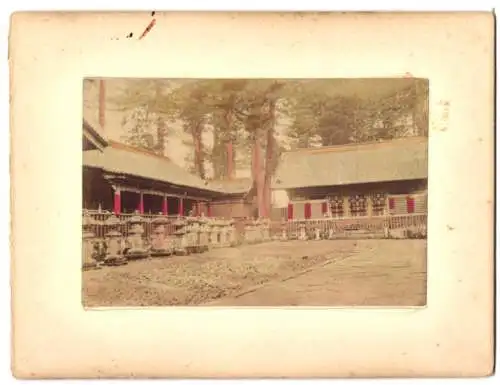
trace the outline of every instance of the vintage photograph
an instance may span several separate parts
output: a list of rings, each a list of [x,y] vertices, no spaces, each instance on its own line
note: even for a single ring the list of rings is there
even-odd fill
[[[427,209],[429,80],[410,77],[391,78],[277,79],[200,79],[88,78],[83,80],[82,300],[85,308],[126,306],[426,306],[427,278]]]

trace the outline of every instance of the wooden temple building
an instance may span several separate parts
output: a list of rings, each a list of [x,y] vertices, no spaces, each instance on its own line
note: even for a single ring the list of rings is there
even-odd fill
[[[287,152],[283,154],[273,180],[273,189],[286,191],[289,199],[288,207],[275,212],[274,219],[312,219],[326,217],[344,218],[349,217],[366,217],[388,215],[427,213],[427,201],[428,149],[426,137],[411,137],[382,142],[303,149]]]
[[[137,212],[141,214],[159,214],[177,216],[199,215],[223,217],[250,217],[254,211],[251,180],[237,180],[216,182],[206,181],[186,171],[166,157],[116,142],[107,140],[97,124],[92,125],[84,119],[83,126],[83,209],[109,211],[117,214]]]

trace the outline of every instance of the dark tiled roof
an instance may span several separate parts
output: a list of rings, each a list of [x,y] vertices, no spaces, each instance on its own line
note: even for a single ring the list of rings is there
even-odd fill
[[[87,167],[99,168],[109,172],[134,176],[196,189],[224,194],[238,194],[248,192],[251,186],[251,179],[238,179],[227,181],[205,181],[197,176],[188,172],[176,164],[167,157],[151,153],[149,151],[128,146],[117,142],[110,142],[110,145],[102,151],[94,150],[88,151],[84,151],[83,158],[83,165]]]
[[[328,186],[390,181],[421,179],[427,178],[428,172],[428,164],[427,157],[428,151],[427,138],[404,138],[391,141],[353,145],[338,146],[292,151],[283,154],[273,179],[273,189],[286,189],[319,186]]]
[[[229,194],[243,194],[248,192],[252,187],[252,178],[234,178],[236,179],[224,180],[214,180],[209,182],[209,186],[217,190],[223,191]]]
[[[92,122],[88,117],[84,117],[82,123],[83,135],[88,139],[100,147],[106,146],[108,144],[108,140],[106,137],[99,124]]]

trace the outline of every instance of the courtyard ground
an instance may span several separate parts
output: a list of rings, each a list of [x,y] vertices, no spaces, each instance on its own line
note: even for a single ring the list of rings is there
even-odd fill
[[[158,306],[181,305],[240,306],[354,306],[421,306],[426,304],[426,240],[323,240],[319,241],[302,241],[274,242],[221,249],[215,249],[203,254],[133,261],[126,265],[83,272],[83,303],[85,307],[106,306]]]

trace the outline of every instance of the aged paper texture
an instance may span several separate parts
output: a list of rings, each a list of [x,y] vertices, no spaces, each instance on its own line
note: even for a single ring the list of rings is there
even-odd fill
[[[483,376],[491,374],[493,366],[493,14],[483,13],[369,13],[282,14],[278,13],[160,13],[85,13],[14,13],[10,36],[12,155],[12,254],[13,324],[12,369],[17,378],[174,377],[310,377]],[[427,301],[425,308],[161,308],[84,310],[81,297],[82,107],[83,78],[365,78],[406,76],[430,80]]]

